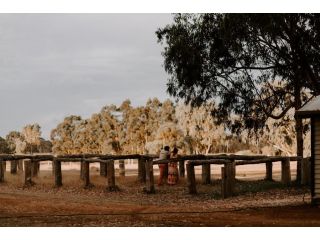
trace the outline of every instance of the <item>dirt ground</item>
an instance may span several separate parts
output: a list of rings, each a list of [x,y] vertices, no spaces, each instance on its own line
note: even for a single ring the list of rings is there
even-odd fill
[[[53,178],[50,171],[41,171],[39,177],[33,179],[36,185],[30,187],[23,187],[23,174],[12,175],[6,172],[6,182],[0,185],[0,226],[168,226],[301,226],[320,226],[320,208],[310,207],[310,189],[292,186],[284,186],[278,182],[270,182],[259,180],[246,179],[237,180],[236,187],[236,196],[226,199],[222,199],[220,193],[221,182],[213,175],[213,181],[211,185],[197,185],[198,195],[188,195],[185,179],[181,178],[179,184],[175,186],[165,186],[156,187],[156,194],[143,194],[143,185],[136,180],[137,176],[116,177],[116,181],[119,191],[109,193],[106,189],[106,178],[99,176],[97,171],[91,171],[91,181],[93,185],[90,189],[84,189],[79,178],[79,171],[69,170],[63,172],[63,186],[59,188],[53,188]]]

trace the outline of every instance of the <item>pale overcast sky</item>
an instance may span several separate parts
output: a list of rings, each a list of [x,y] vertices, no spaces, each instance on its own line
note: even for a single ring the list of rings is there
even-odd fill
[[[158,27],[162,27],[171,22],[173,17],[169,14],[0,14],[0,136],[4,137],[11,130],[20,130],[25,124],[38,122],[41,126],[43,135],[47,139],[51,130],[68,115],[80,115],[85,118],[98,111],[106,104],[120,104],[124,99],[129,98],[134,106],[144,104],[149,97],[157,97],[162,100],[169,97],[166,93],[167,76],[163,68],[162,48],[157,42],[155,32]]]

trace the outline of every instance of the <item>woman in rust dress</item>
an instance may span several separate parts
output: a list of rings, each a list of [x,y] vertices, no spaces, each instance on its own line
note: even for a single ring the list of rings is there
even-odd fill
[[[168,167],[168,178],[167,182],[169,185],[173,185],[177,184],[178,180],[178,171],[177,162],[169,162]],[[176,159],[178,155],[178,149],[175,147],[172,152],[170,156],[170,159]]]

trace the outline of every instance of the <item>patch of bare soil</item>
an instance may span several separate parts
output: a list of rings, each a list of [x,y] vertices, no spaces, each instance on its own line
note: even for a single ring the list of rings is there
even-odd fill
[[[178,185],[156,187],[156,194],[143,194],[144,185],[139,183],[136,176],[117,177],[116,182],[120,190],[116,192],[107,192],[106,187],[106,178],[99,176],[97,171],[91,174],[92,189],[84,189],[78,171],[63,171],[63,186],[59,188],[53,188],[53,178],[50,171],[42,171],[39,177],[34,179],[35,185],[26,189],[23,185],[23,174],[11,175],[6,173],[6,182],[0,185],[0,226],[320,226],[320,209],[310,206],[310,195],[307,188],[286,187],[277,182],[268,182],[260,180],[251,181],[237,180],[236,196],[226,199],[221,199],[220,192],[220,181],[215,179],[211,185],[197,185],[198,195],[188,195],[185,179],[181,179]]]

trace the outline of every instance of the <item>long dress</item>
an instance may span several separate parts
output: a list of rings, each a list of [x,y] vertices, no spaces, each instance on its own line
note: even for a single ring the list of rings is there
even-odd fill
[[[179,175],[178,176],[178,171],[177,162],[169,162],[168,165],[168,178],[167,182],[169,185],[173,185],[177,184]],[[171,159],[174,158],[176,158],[176,156],[172,156]]]
[[[168,164],[164,163],[166,164],[158,164],[159,168],[160,176],[159,174],[158,184],[159,186],[163,184],[162,183],[164,179],[166,170],[168,169]],[[160,153],[159,160],[164,160],[169,158],[170,154],[170,152],[163,149]]]

